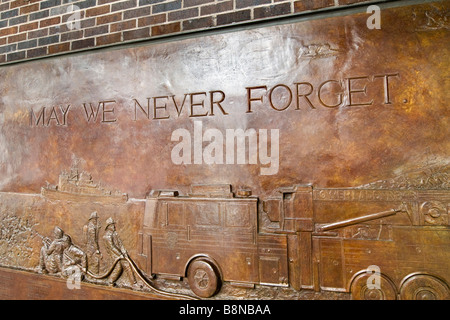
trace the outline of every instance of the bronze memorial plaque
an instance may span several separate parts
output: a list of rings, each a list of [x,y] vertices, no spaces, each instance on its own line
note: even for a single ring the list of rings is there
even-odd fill
[[[449,115],[450,44],[449,1],[381,4],[381,28],[369,28],[365,8],[299,17],[295,19],[148,42],[15,64],[0,68],[0,298],[5,299],[72,299],[310,299],[450,299],[450,130]]]

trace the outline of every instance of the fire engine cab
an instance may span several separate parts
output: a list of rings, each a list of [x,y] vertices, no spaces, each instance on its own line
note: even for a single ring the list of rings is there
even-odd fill
[[[231,185],[193,185],[189,194],[180,197],[177,191],[154,191],[147,197],[139,250],[147,274],[170,279],[181,279],[187,277],[192,292],[201,297],[210,297],[216,294],[225,280],[233,285],[250,288],[258,284],[274,286],[289,286],[297,290],[306,289],[321,291],[350,292],[353,299],[450,299],[449,283],[450,279],[450,233],[448,213],[450,205],[450,192],[446,190],[416,190],[348,188],[314,188],[309,185],[280,188],[274,196],[261,201],[249,191],[232,192]],[[370,282],[373,275],[377,280],[373,286]]]

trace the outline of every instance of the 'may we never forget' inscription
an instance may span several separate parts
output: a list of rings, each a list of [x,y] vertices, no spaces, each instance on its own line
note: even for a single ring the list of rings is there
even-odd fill
[[[352,77],[339,80],[327,80],[319,84],[316,89],[310,82],[297,82],[292,84],[292,88],[285,84],[278,84],[269,89],[266,85],[245,87],[247,103],[244,109],[246,113],[254,112],[254,105],[268,106],[275,111],[284,111],[291,107],[299,111],[301,106],[316,109],[310,98],[313,94],[317,96],[320,107],[331,108],[344,107],[367,106],[377,103],[391,104],[390,91],[390,77],[399,77],[399,73],[377,75]],[[145,104],[134,97],[127,107],[134,110],[134,122],[141,118],[155,120],[168,119],[185,115],[189,117],[196,117],[214,116],[215,109],[224,115],[228,115],[226,106],[227,102],[225,92],[221,90],[216,90],[205,92],[185,93],[181,95],[169,95],[146,98]],[[110,123],[118,121],[116,114],[117,102],[114,98],[93,103],[84,101],[80,109],[88,123]],[[41,107],[38,111],[30,108],[30,126],[68,125],[68,112],[74,109],[70,103],[66,106]],[[383,97],[373,97],[367,96],[367,86],[372,84],[378,77],[382,80],[375,84],[383,87]],[[331,93],[335,97],[331,98],[323,98]],[[402,102],[407,103],[407,99]]]
[[[85,160],[89,172],[101,174],[108,185],[140,197],[153,188],[164,188],[195,183],[236,183],[264,193],[286,184],[299,182],[331,187],[359,185],[448,161],[448,134],[445,80],[447,76],[448,48],[444,46],[447,29],[444,19],[446,7],[441,1],[420,6],[381,8],[381,29],[368,28],[366,22],[370,15],[363,10],[359,13],[212,35],[44,60],[5,67],[1,70],[2,112],[0,186],[5,191],[36,191],[51,178],[55,180],[55,168],[66,168],[74,156]]]

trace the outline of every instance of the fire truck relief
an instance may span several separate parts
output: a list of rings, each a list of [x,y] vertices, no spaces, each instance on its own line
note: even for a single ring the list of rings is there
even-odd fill
[[[448,186],[448,167],[433,171],[427,176],[420,175],[376,182],[355,188],[321,188],[300,184],[275,190],[272,195],[261,199],[246,188],[235,188],[231,185],[192,185],[188,194],[181,194],[176,190],[154,190],[144,199],[134,199],[123,193],[109,189],[94,181],[90,174],[81,170],[76,165],[61,174],[57,185],[43,187],[40,195],[1,193],[2,225],[2,265],[23,265],[23,269],[66,279],[70,290],[79,287],[80,282],[122,287],[154,294],[164,298],[191,299],[223,297],[222,289],[232,287],[238,290],[257,292],[263,288],[284,288],[295,291],[343,293],[354,299],[449,299],[450,242],[449,221],[450,193]],[[36,220],[36,214],[44,219],[61,211],[79,219],[72,222],[62,220],[52,229],[44,229]],[[172,284],[180,281],[188,286],[188,290],[179,290]],[[7,232],[6,223],[13,224],[14,230]],[[12,206],[19,201],[23,207]]]
[[[176,191],[158,191],[151,194],[146,200],[143,232],[139,235],[142,246],[142,255],[147,261],[147,272],[164,277],[187,278],[191,289],[199,297],[211,297],[220,290],[221,283],[226,282],[248,288],[256,285],[289,286],[297,290],[303,289],[348,292],[356,299],[443,299],[448,298],[449,228],[448,211],[450,196],[448,190],[393,190],[371,189],[316,189],[312,186],[299,185],[278,190],[277,196],[264,200],[259,199],[246,190],[233,194],[229,185],[216,186],[193,186],[191,195],[179,196]],[[379,269],[379,284],[377,288],[370,287],[367,281],[371,274],[367,268],[375,264]]]

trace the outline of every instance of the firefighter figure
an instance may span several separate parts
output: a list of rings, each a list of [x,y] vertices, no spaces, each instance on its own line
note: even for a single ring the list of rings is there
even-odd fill
[[[68,277],[77,278],[81,281],[84,277],[87,270],[87,254],[74,244],[70,236],[65,233],[63,237],[64,245],[64,250],[62,262],[62,273],[63,277]]]
[[[53,232],[54,234],[54,239],[53,241],[48,238],[43,238],[43,245],[40,252],[40,256],[39,271],[43,273],[47,273],[54,274],[62,272],[62,265],[63,253],[65,248],[64,233],[62,229],[58,227],[55,227]]]
[[[128,254],[125,248],[116,231],[115,227],[115,223],[112,218],[108,218],[106,222],[105,233],[103,237],[108,252],[111,257],[116,264],[113,271],[111,273],[109,281],[109,284],[113,286],[122,274],[124,270],[126,274],[129,281],[132,285],[136,285],[136,280],[134,274],[128,261],[127,260]]]
[[[98,274],[100,270],[100,260],[102,257],[100,250],[98,241],[100,225],[98,221],[98,215],[96,211],[93,211],[90,216],[88,223],[84,226],[83,230],[85,238],[86,248],[86,252],[88,260],[88,267],[91,272]]]

